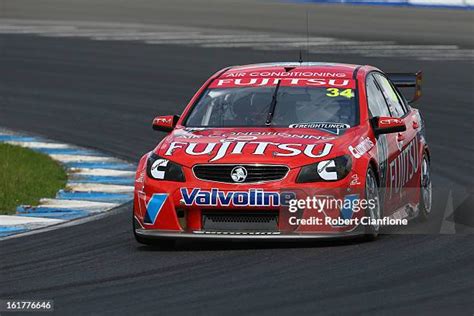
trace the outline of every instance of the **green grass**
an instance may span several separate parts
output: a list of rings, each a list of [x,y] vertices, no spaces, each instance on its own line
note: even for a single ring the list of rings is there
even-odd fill
[[[65,187],[67,179],[66,173],[62,166],[48,156],[22,147],[5,144],[0,144],[0,214],[15,214],[17,205],[37,205],[40,198],[54,197],[58,190]]]

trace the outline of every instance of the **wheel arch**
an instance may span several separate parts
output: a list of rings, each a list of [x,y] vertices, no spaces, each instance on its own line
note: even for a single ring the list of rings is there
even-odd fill
[[[429,162],[431,162],[431,154],[430,149],[428,145],[425,145],[423,148],[422,155],[426,152],[428,159]]]
[[[381,186],[380,181],[380,177],[378,165],[375,159],[373,158],[371,158],[368,163],[368,169],[370,166],[374,172],[378,186],[380,187]]]

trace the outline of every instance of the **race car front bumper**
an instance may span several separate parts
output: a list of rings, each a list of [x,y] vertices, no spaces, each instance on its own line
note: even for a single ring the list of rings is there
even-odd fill
[[[134,201],[135,234],[146,238],[245,239],[310,239],[350,237],[363,234],[365,229],[359,229],[356,224],[326,223],[325,219],[354,218],[361,217],[363,212],[357,213],[350,208],[328,207],[322,212],[315,209],[301,208],[290,210],[288,205],[283,203],[284,197],[291,193],[293,199],[304,199],[311,197],[325,198],[342,201],[363,198],[363,180],[358,181],[354,186],[352,174],[342,180],[324,183],[295,183],[299,170],[291,170],[289,175],[282,182],[254,183],[237,185],[230,183],[215,183],[191,179],[192,175],[187,174],[188,182],[159,181],[147,178],[143,184],[136,186]],[[246,205],[237,205],[235,201],[229,202],[234,193],[246,201]],[[275,195],[279,201],[276,206],[272,204],[275,200]]]
[[[289,241],[293,240],[328,239],[336,239],[353,238],[364,234],[365,233],[358,229],[350,232],[326,233],[284,233],[276,231],[204,231],[182,232],[157,230],[143,229],[135,229],[135,233],[142,238],[159,240],[168,239],[176,240],[181,239],[199,239],[222,240],[284,240]]]

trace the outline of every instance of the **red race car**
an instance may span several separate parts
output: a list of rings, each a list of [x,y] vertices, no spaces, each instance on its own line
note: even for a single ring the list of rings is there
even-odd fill
[[[431,210],[430,152],[426,143],[422,115],[409,104],[421,96],[421,72],[414,74],[386,74],[374,67],[331,63],[269,63],[225,68],[209,78],[192,99],[182,114],[156,117],[153,122],[153,129],[169,133],[155,149],[141,157],[136,174],[133,213],[133,230],[138,243],[169,244],[180,238],[289,239],[340,237],[359,235],[375,238],[383,225],[404,225],[408,219],[418,216],[426,218]],[[399,91],[400,87],[414,87],[415,97],[409,103]]]

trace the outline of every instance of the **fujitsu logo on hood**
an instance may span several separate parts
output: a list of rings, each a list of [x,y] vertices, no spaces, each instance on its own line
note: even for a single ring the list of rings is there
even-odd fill
[[[224,140],[219,142],[197,143],[199,142],[171,142],[164,155],[165,156],[172,156],[177,151],[183,151],[187,154],[193,156],[211,156],[209,162],[214,162],[219,160],[228,155],[241,155],[245,152],[251,155],[265,155],[269,153],[276,157],[292,157],[300,155],[304,155],[310,158],[320,158],[329,154],[334,144],[327,143],[319,144],[277,143],[273,142],[247,141],[228,141]]]

